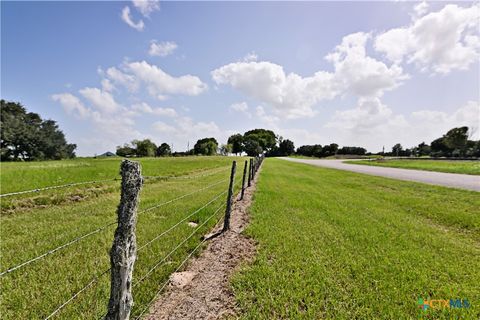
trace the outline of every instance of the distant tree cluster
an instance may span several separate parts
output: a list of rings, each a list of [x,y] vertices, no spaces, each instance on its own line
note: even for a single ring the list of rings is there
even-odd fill
[[[160,157],[171,156],[171,148],[167,143],[163,143],[157,147],[157,145],[149,139],[145,139],[143,140],[133,140],[129,145],[128,143],[121,146],[117,146],[116,151],[116,155],[124,157],[153,157],[155,156]]]
[[[215,138],[209,137],[211,138],[207,138],[199,139],[194,146],[194,154],[199,155],[213,155],[217,154],[218,144],[217,140]]]
[[[273,131],[264,129],[256,129],[245,132],[244,134],[235,134],[229,137],[227,146],[230,146],[232,152],[238,155],[243,152],[250,156],[256,156],[264,153],[268,156],[287,156],[293,154],[295,150],[294,144],[291,140],[285,139],[276,135]]]
[[[44,120],[36,113],[29,112],[19,103],[6,101],[2,99],[0,102],[0,124],[1,128],[0,151],[0,157],[2,161],[10,161],[23,160],[27,161],[36,160],[56,160],[75,157],[74,151],[76,148],[76,144],[68,144],[63,133],[59,128],[56,122],[52,120]]]
[[[418,156],[447,157],[464,157],[468,158],[473,157],[480,157],[480,140],[475,141],[469,139],[469,128],[465,126],[463,127],[453,128],[441,137],[436,139],[429,145],[424,142],[421,143],[416,147],[404,149],[400,143],[394,145],[391,152],[384,154],[390,156]]]
[[[338,154],[339,149],[338,148],[338,144],[332,142],[331,144],[323,146],[319,144],[313,145],[306,145],[302,146],[297,149],[296,154],[305,156],[314,157],[326,157]],[[364,152],[361,154],[365,154],[365,149],[357,147],[342,147],[342,154],[348,154],[346,150],[350,150],[358,152]]]

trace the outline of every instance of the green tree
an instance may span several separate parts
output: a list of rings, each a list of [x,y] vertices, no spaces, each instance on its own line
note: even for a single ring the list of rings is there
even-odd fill
[[[247,140],[252,141],[250,140],[255,140],[262,149],[262,153],[264,151],[268,152],[276,146],[277,142],[275,133],[273,131],[264,129],[256,129],[245,132],[245,133],[243,137],[244,141],[244,148],[246,152],[246,147],[245,145]]]
[[[194,146],[194,153],[200,155],[215,155],[217,152],[218,147],[218,143],[216,139],[214,138],[206,138],[198,140]]]
[[[446,133],[443,138],[444,139],[444,143],[448,148],[452,150],[452,152],[456,150],[457,155],[464,155],[468,139],[468,127],[464,126],[464,127],[453,128]]]
[[[123,157],[129,157],[136,156],[136,149],[132,146],[128,144],[124,144],[123,146],[117,146],[116,151],[116,155]]]
[[[76,144],[68,144],[63,133],[54,120],[43,120],[38,114],[30,112],[28,114],[26,110],[20,103],[9,102],[2,99],[0,102],[0,126],[1,130],[0,149],[0,156],[3,161],[8,160],[45,160],[50,159],[55,160],[75,157],[74,151],[76,148]]]
[[[424,142],[423,142],[419,144],[416,150],[418,156],[425,156],[430,154],[431,152],[431,147],[427,144]]]
[[[392,154],[395,156],[400,156],[403,151],[403,148],[401,144],[399,143],[395,144],[392,148]]]
[[[232,153],[232,144],[222,144],[220,147],[220,153],[225,156],[226,156],[231,153]]]
[[[295,151],[294,143],[290,140],[286,139],[287,140],[282,140],[279,145],[279,149],[278,151],[280,155],[284,156],[288,156],[294,153]]]
[[[237,155],[243,151],[243,136],[240,134],[234,134],[228,138],[228,144],[232,144],[232,148],[231,152],[235,153]]]
[[[136,150],[136,155],[139,157],[151,157],[155,156],[155,155],[157,148],[156,144],[154,143],[149,139],[145,139],[143,140],[136,140],[132,141],[132,145],[134,145]]]
[[[438,138],[431,142],[431,152],[432,156],[448,156],[450,155],[452,150],[445,144],[444,136],[440,138]]]
[[[244,150],[247,154],[249,156],[257,156],[262,153],[263,153],[263,149],[260,144],[255,138],[251,137],[248,137],[244,139]]]
[[[170,156],[171,154],[171,150],[170,146],[166,143],[162,143],[156,150],[156,156],[161,157]]]

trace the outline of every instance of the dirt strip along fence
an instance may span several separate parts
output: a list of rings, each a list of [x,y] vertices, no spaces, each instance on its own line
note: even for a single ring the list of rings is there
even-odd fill
[[[137,248],[136,237],[137,219],[138,215],[186,198],[226,182],[224,179],[169,200],[154,205],[139,211],[140,193],[143,184],[146,179],[187,179],[208,176],[208,174],[189,177],[175,176],[158,176],[142,177],[140,164],[129,160],[123,160],[120,166],[121,179],[116,178],[108,181],[121,180],[121,188],[120,203],[117,209],[117,220],[95,228],[88,232],[39,255],[0,272],[0,278],[24,268],[55,253],[80,242],[85,239],[105,230],[110,226],[117,225],[110,253],[110,268],[102,270],[95,275],[86,283],[47,315],[40,318],[49,319],[61,316],[62,310],[69,305],[73,304],[80,295],[98,284],[101,278],[110,274],[110,292],[109,299],[105,301],[107,313],[99,315],[98,319],[117,320],[129,319],[134,305],[134,297],[131,290],[141,285],[157,268],[166,263],[169,258],[189,240],[198,235],[198,231],[214,218],[218,218],[215,225],[219,225],[223,218],[223,227],[219,233],[206,238],[202,236],[201,241],[187,256],[175,270],[175,272],[181,269],[192,255],[210,238],[229,230],[231,210],[234,199],[234,187],[241,183],[238,200],[242,200],[246,188],[250,187],[264,159],[263,155],[244,161],[243,174],[240,180],[235,183],[236,168],[237,164],[234,160],[230,168],[229,187],[161,233],[141,246]],[[226,195],[226,201],[216,208],[212,214],[169,252],[148,269],[148,272],[136,279],[133,278],[133,272],[138,255],[143,249],[172,231],[217,200]],[[137,318],[141,317],[153,300],[169,284],[167,280]],[[31,190],[15,193],[21,194],[46,190],[57,189],[56,186],[40,189]],[[225,207],[224,214],[218,217],[219,212]],[[76,184],[66,184],[58,187],[62,188]],[[214,172],[217,173],[228,169],[224,168]],[[82,318],[82,314],[77,314],[78,318]],[[86,183],[97,183],[100,181],[94,181]],[[4,196],[14,195],[13,193]]]

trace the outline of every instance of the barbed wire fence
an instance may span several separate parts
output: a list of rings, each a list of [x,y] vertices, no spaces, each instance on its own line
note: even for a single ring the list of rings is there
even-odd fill
[[[111,266],[99,272],[47,315],[43,319],[51,319],[61,314],[63,309],[74,302],[81,295],[89,289],[95,287],[104,276],[111,274],[111,289],[110,296],[125,297],[125,294],[132,296],[131,290],[138,287],[156,271],[159,267],[163,265],[186,243],[196,235],[213,219],[217,217],[215,224],[216,226],[223,220],[223,232],[229,229],[231,209],[234,199],[234,189],[241,183],[238,200],[242,200],[246,188],[250,186],[265,157],[261,156],[245,161],[243,172],[243,178],[235,183],[236,161],[232,161],[232,166],[206,170],[196,175],[172,176],[148,176],[142,177],[143,181],[150,179],[189,179],[200,178],[216,174],[231,169],[228,189],[219,193],[199,207],[183,217],[175,223],[146,242],[134,250],[136,255],[144,249],[165,236],[204,210],[227,194],[227,201],[219,206],[186,237],[181,240],[173,249],[156,261],[156,263],[149,267],[147,272],[132,282],[132,286],[123,286],[121,293],[112,283],[127,283],[125,272],[114,275],[113,270],[114,265],[111,257]],[[120,214],[117,210],[118,219],[96,227],[89,231],[47,251],[43,253],[0,272],[0,278],[43,259],[107,229],[117,223],[116,233],[123,232],[119,227],[121,223]],[[125,204],[135,210],[135,225],[137,215],[144,214],[159,208],[181,200],[226,182],[229,179],[222,179],[211,184],[168,200],[153,205],[147,208],[138,211],[135,204]],[[118,178],[67,184],[4,194],[0,195],[0,197],[9,196],[62,188],[79,185],[122,180],[122,185],[126,182],[122,179]],[[109,319],[128,319],[133,301],[129,301],[131,307],[120,305],[123,301],[117,299],[117,308],[110,308],[110,302],[107,314],[102,314],[100,318]],[[141,310],[135,319],[140,319],[148,310],[151,305],[166,287],[169,282],[168,278],[160,287],[152,298]],[[199,243],[189,253],[176,268],[174,272],[180,270],[193,255],[208,239],[203,237]],[[130,266],[133,273],[135,258]],[[225,208],[225,214],[218,216],[223,208]],[[246,177],[248,166],[248,178]],[[108,301],[104,301],[106,306]],[[114,252],[114,246],[111,251]]]

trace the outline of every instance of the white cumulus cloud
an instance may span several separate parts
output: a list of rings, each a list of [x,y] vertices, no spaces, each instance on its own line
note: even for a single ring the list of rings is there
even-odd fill
[[[126,24],[135,29],[138,31],[143,31],[143,30],[145,26],[143,20],[140,19],[139,21],[135,23],[132,18],[129,5],[123,8],[121,16],[122,19]]]
[[[480,10],[477,4],[467,7],[450,4],[444,7],[439,11],[430,13],[414,19],[410,25],[389,30],[377,36],[375,40],[375,49],[385,54],[388,59],[397,63],[404,61],[415,64],[422,71],[445,74],[455,70],[466,70],[470,65],[478,60],[480,53],[480,39],[478,33],[480,26]]]
[[[313,116],[315,113],[311,107],[319,101],[332,98],[337,94],[337,90],[332,85],[333,74],[321,71],[316,73],[310,77],[302,77],[294,73],[286,74],[280,65],[265,61],[260,62],[252,61],[249,62],[237,62],[226,65],[212,71],[211,73],[214,81],[218,84],[228,84],[237,89],[245,94],[271,105],[276,113],[283,115],[288,118],[296,118]]]
[[[86,87],[86,88],[79,90],[80,94],[86,99],[95,107],[102,112],[108,113],[112,113],[119,110],[121,107],[115,100],[112,94],[106,91],[104,91],[98,88],[92,88]]]
[[[87,118],[90,114],[90,110],[81,102],[79,98],[69,93],[63,93],[59,94],[53,94],[51,97],[54,101],[59,102],[67,113],[76,116],[80,118]]]
[[[248,104],[245,102],[238,102],[240,103],[235,103],[231,105],[230,104],[230,109],[236,112],[242,113],[246,115],[247,117],[251,118],[252,116],[249,110]]]
[[[132,2],[134,6],[143,16],[148,17],[149,17],[151,13],[155,11],[160,10],[160,7],[159,0],[132,0]]]
[[[178,45],[174,42],[170,41],[162,42],[157,42],[156,40],[152,40],[150,44],[149,53],[149,55],[154,56],[158,56],[163,57],[167,56],[171,54],[177,49]]]
[[[151,107],[150,105],[144,102],[143,102],[132,105],[132,111],[140,113],[150,114],[154,115],[170,117],[175,117],[177,116],[177,112],[172,108]]]
[[[366,50],[366,45],[371,36],[370,34],[360,32],[345,36],[342,40],[341,44],[337,46],[334,51],[326,56],[327,61],[333,62],[335,70],[335,75],[334,79],[338,86],[344,91],[348,91],[358,96],[365,97],[376,97],[380,96],[387,90],[391,90],[399,86],[404,80],[408,79],[408,75],[404,74],[402,68],[394,64],[390,66],[367,55]]]
[[[145,61],[128,63],[125,66],[125,70],[135,77],[136,80],[144,83],[147,87],[147,89],[152,96],[156,96],[160,95],[160,97],[165,94],[178,94],[194,96],[198,95],[207,90],[208,86],[199,79],[198,77],[190,75],[185,75],[178,77],[171,76],[158,67],[150,64]]]

